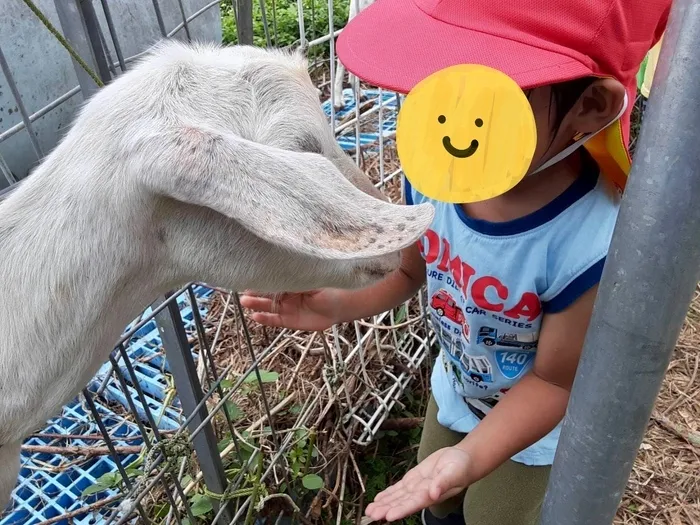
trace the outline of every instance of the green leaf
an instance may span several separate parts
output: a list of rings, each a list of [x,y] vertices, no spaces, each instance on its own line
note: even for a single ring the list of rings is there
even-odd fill
[[[218,451],[221,452],[232,442],[232,438],[228,437],[218,442],[217,447]]]
[[[118,486],[121,480],[121,475],[117,472],[108,472],[97,478],[95,484],[89,486],[84,489],[82,493],[83,496],[88,496]]]
[[[94,484],[85,488],[82,493],[82,496],[87,496],[100,492],[109,488],[109,487],[99,484]]]
[[[167,502],[159,505],[158,504],[155,508],[155,512],[153,517],[157,519],[161,519],[165,518],[170,510],[170,506]]]
[[[272,371],[261,370],[259,370],[260,376],[262,383],[273,383],[277,381],[279,377],[279,373]],[[244,383],[248,384],[257,382],[257,375],[254,370],[245,378]]]
[[[395,324],[399,324],[406,320],[407,314],[407,308],[405,304],[400,307],[395,315],[394,322],[395,320]]]
[[[118,485],[121,480],[121,475],[117,472],[110,472],[106,473],[96,480],[97,483],[102,484],[108,487],[114,487],[118,486]]]
[[[192,477],[188,475],[185,475],[180,482],[180,483],[183,488],[189,485],[192,481]]]
[[[190,500],[191,504],[190,509],[193,516],[197,517],[202,516],[213,510],[213,508],[210,500],[207,496],[200,494],[196,494]]]
[[[181,525],[191,525],[191,523],[188,517],[184,517],[179,521],[181,521]]]
[[[308,490],[317,490],[321,489],[324,485],[323,479],[319,476],[315,474],[306,474],[302,479],[302,485]]]
[[[297,415],[301,413],[302,407],[299,405],[294,405],[289,409],[289,413],[293,415]]]
[[[228,379],[225,379],[220,382],[220,386],[225,389],[228,389],[232,388],[234,384],[232,380]]]
[[[238,405],[231,401],[227,401],[224,406],[224,408],[228,416],[232,421],[236,421],[240,419],[244,414]]]

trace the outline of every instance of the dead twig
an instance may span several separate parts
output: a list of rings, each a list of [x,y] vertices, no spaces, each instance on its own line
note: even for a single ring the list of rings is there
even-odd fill
[[[692,446],[700,448],[700,433],[684,428],[680,425],[675,423],[667,418],[659,415],[653,415],[652,418],[656,423],[679,438],[685,441]]]
[[[45,433],[36,433],[29,436],[32,438],[58,440],[73,440],[96,441],[106,439],[102,434],[87,434],[83,435],[75,434]],[[143,440],[143,436],[139,435],[132,436],[118,436],[120,437],[111,436],[113,440],[122,441],[128,441]],[[160,430],[161,434],[170,434],[175,432],[172,430]]]
[[[71,519],[96,510],[123,498],[123,493],[118,495],[112,496],[97,501],[89,505],[82,507],[79,509],[65,513],[47,520],[40,522],[39,525],[50,525],[56,523],[67,521]]]
[[[69,455],[91,457],[103,455],[110,455],[109,447],[105,447],[64,446],[66,447],[52,446],[30,445],[22,445],[21,450],[26,453],[33,454],[44,453],[58,455]],[[123,455],[140,454],[142,450],[142,446],[122,446],[120,447],[115,447],[116,452]]]

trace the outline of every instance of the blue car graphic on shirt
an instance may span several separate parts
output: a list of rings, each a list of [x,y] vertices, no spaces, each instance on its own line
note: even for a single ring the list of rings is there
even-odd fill
[[[468,377],[476,383],[486,382],[488,383],[493,382],[491,361],[489,359],[483,356],[475,356],[464,353],[460,357],[460,362],[465,370]]]
[[[489,327],[480,327],[477,338],[477,344],[483,344],[490,347],[491,346],[512,347],[527,350],[536,349],[538,341],[538,335],[536,332],[528,333],[499,333],[497,329]]]

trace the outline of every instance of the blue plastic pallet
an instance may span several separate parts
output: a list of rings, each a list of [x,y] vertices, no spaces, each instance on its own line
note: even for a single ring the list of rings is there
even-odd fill
[[[71,461],[73,457],[48,454],[21,454],[22,465],[10,512],[0,520],[0,525],[33,525],[80,508],[115,494],[115,490],[108,490],[82,498],[82,492],[104,474],[116,471],[116,467],[110,456],[96,457],[61,470],[61,465]],[[99,429],[89,413],[77,399],[64,408],[61,416],[52,419],[42,433],[79,435],[100,434]],[[98,403],[97,408],[117,446],[139,445],[143,442],[139,439],[124,441],[124,437],[141,436],[137,427]],[[67,444],[64,439],[31,438],[24,442],[29,445],[60,446]],[[89,525],[102,522],[98,515],[88,514],[72,519],[76,525]],[[71,445],[82,446],[96,445],[94,440],[71,439]],[[126,466],[136,459],[137,455],[126,455],[121,457],[122,464]],[[68,524],[68,520],[62,520],[60,524]]]
[[[168,393],[168,383],[165,375],[171,373],[161,346],[161,340],[155,321],[151,320],[137,331],[132,338],[126,350],[148,405],[161,430],[176,430],[184,420],[180,411],[180,401],[176,396],[167,408],[162,407]],[[129,410],[128,402],[116,378],[111,374],[112,370],[110,363],[105,363],[90,383],[90,389],[95,392],[103,383],[106,377],[110,377],[108,384],[101,394],[107,401],[117,403]],[[148,424],[148,419],[134,387],[132,378],[119,353],[115,351],[113,355],[119,364],[119,368],[126,382],[130,394],[142,422]],[[188,336],[196,337],[193,313],[186,295],[184,294],[177,298],[179,308]],[[208,302],[214,291],[201,285],[194,288],[201,317],[205,317],[208,311]],[[140,318],[147,317],[153,310],[149,307]],[[195,363],[198,359],[198,355],[194,354]]]
[[[389,91],[382,91],[382,132],[385,138],[392,140],[396,131],[397,109],[397,94]],[[336,121],[355,114],[355,101],[353,89],[347,88],[343,90],[344,107],[336,112]],[[360,145],[367,151],[378,153],[379,139],[378,125],[376,130],[360,133]],[[342,132],[337,139],[342,149],[346,151],[354,151],[356,147],[356,139],[355,128],[352,126]],[[365,98],[369,100],[375,99],[374,105],[364,108],[364,112],[379,106],[379,90],[373,89],[366,89],[361,92]],[[331,103],[328,99],[322,104],[322,108],[327,116],[331,116]],[[378,114],[374,113],[370,118],[378,119]]]
[[[56,469],[71,460],[70,456],[23,453],[21,459],[22,467],[9,512],[0,516],[0,525],[33,525],[80,508],[118,493],[116,489],[110,489],[82,498],[83,490],[94,483],[102,474],[117,472],[117,466],[109,455],[97,457],[62,469]],[[168,388],[165,374],[169,374],[170,370],[162,352],[161,342],[155,321],[151,320],[138,330],[126,345],[126,350],[154,418],[163,413],[158,425],[160,429],[177,429],[184,420],[177,397],[172,400],[171,406],[162,411]],[[108,405],[129,411],[128,402],[111,370],[111,364],[103,365],[87,387],[94,393],[109,378],[101,394],[94,397],[94,401],[116,446],[141,445],[142,439],[125,441],[118,438],[141,436],[138,425],[116,414]],[[62,415],[49,421],[47,426],[39,434],[99,435],[100,431],[92,416],[77,398],[63,408]],[[182,294],[177,301],[188,336],[196,336],[193,313],[186,295]],[[143,407],[140,403],[131,378],[118,352],[112,353],[117,360],[142,421],[148,423]],[[102,523],[111,511],[106,507],[101,511],[58,522],[62,524],[72,523],[82,525]],[[213,290],[198,285],[194,290],[201,316],[205,317]],[[63,446],[68,443],[63,439],[31,438],[24,443],[30,445]],[[99,442],[91,440],[70,439],[70,445],[89,446]],[[130,324],[128,330],[153,312],[150,306],[141,316]],[[136,455],[120,456],[121,464],[126,466],[136,459]]]

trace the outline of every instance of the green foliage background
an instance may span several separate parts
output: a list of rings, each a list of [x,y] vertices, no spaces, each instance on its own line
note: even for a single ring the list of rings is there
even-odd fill
[[[297,0],[265,0],[265,9],[272,45],[282,47],[293,44],[300,40],[297,12]],[[302,0],[304,10],[305,32],[306,39],[310,40],[328,34],[329,30],[328,17],[328,3],[323,0]],[[234,44],[238,43],[235,18],[231,0],[225,0],[221,2],[222,18],[223,42],[227,44]],[[258,46],[265,46],[266,42],[260,0],[253,0],[253,16],[254,44]],[[349,2],[339,0],[334,2],[333,10],[334,30],[343,27],[347,21]],[[277,41],[275,41],[275,24],[277,29]]]

